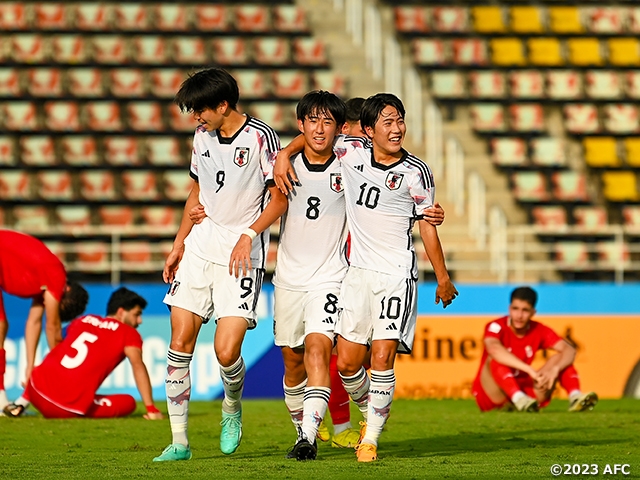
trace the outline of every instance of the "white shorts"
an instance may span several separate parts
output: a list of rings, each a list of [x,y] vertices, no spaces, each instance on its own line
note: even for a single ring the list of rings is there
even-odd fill
[[[275,294],[274,333],[276,346],[296,348],[303,346],[306,336],[311,333],[318,333],[326,335],[333,343],[334,335],[334,329],[338,316],[338,288],[320,290],[311,292],[303,291],[293,291],[275,287]]]
[[[171,306],[182,308],[202,317],[204,323],[208,322],[210,318],[242,317],[247,320],[250,329],[255,328],[257,316],[255,311],[261,289],[264,273],[264,269],[251,269],[246,276],[238,278],[229,274],[229,267],[213,263],[194,254],[187,247],[181,260],[175,277],[164,299],[164,303]]]
[[[334,332],[351,342],[367,345],[374,340],[399,340],[398,353],[411,353],[415,334],[417,306],[416,281],[410,278],[396,276],[351,266],[342,284],[340,295],[341,312]]]

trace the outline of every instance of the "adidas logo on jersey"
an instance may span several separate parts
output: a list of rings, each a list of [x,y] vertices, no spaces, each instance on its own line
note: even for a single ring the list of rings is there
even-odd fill
[[[210,154],[208,149],[204,154],[202,154],[203,157],[207,157],[210,158]]]
[[[385,330],[389,330],[387,331],[394,330],[398,330],[394,322],[391,323],[391,324],[387,326]]]
[[[363,166],[361,163],[360,165],[356,165],[354,168],[359,171],[362,172],[363,172]]]
[[[333,324],[334,322],[332,318],[333,317],[329,317],[325,318],[322,322],[322,323],[326,323]]]
[[[239,308],[245,310],[249,310],[248,304],[246,302],[244,303],[243,304],[239,306]]]

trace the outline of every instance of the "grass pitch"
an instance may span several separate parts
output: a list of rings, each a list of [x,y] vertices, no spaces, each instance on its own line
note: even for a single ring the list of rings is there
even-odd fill
[[[526,479],[554,478],[550,472],[551,465],[580,464],[597,465],[599,474],[594,477],[613,477],[602,473],[607,465],[626,464],[629,475],[619,474],[615,477],[640,478],[640,400],[602,400],[591,413],[567,413],[567,401],[557,400],[539,414],[495,412],[481,414],[471,400],[396,400],[379,446],[380,461],[369,464],[357,464],[353,450],[332,448],[329,444],[320,444],[317,461],[300,462],[285,459],[284,455],[295,440],[295,434],[282,401],[244,401],[244,437],[238,452],[226,457],[219,450],[220,401],[193,402],[190,407],[190,438],[194,458],[187,462],[155,463],[151,461],[170,441],[169,421],[145,421],[140,410],[130,418],[109,420],[46,420],[38,415],[18,419],[0,418],[0,479],[80,479],[87,480],[107,478],[137,479],[142,478],[165,479],[197,478],[208,479],[397,479],[449,478]],[[359,419],[359,412],[352,410],[352,420]]]

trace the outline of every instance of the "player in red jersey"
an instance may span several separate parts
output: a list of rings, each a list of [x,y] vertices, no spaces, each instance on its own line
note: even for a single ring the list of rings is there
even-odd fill
[[[76,283],[67,283],[66,271],[61,261],[39,240],[31,236],[14,231],[0,230],[0,410],[8,404],[4,384],[4,375],[6,367],[6,353],[4,349],[4,343],[9,327],[3,303],[2,292],[23,298],[31,298],[32,302],[25,327],[25,339],[27,354],[26,378],[28,378],[34,365],[36,351],[40,336],[43,314],[46,314],[46,336],[50,350],[62,340],[61,331],[61,321],[68,321],[83,313],[88,301],[88,295],[82,286]]]
[[[569,395],[570,411],[578,411],[591,410],[599,399],[594,392],[584,393],[580,391],[579,377],[573,365],[576,349],[560,337],[550,328],[532,319],[536,312],[537,293],[529,287],[519,287],[512,292],[509,315],[490,322],[485,328],[484,343],[485,347],[479,369],[473,385],[473,394],[481,411],[487,411],[502,407],[530,412],[538,412],[539,408],[548,405],[556,383],[559,382]],[[530,366],[536,353],[540,349],[552,349],[558,353],[549,358],[541,368],[537,370]]]
[[[134,292],[123,287],[112,293],[107,306],[107,316],[87,315],[72,322],[68,327],[66,338],[47,355],[41,364],[34,368],[24,395],[47,418],[109,418],[127,416],[136,409],[136,401],[132,396],[124,394],[97,395],[96,392],[107,376],[127,357],[131,364],[135,381],[147,410],[146,419],[163,419],[162,415],[153,404],[151,383],[142,356],[142,339],[136,329],[142,322],[142,311],[147,305],[146,300]],[[7,416],[19,416],[23,410],[10,405],[4,409]]]

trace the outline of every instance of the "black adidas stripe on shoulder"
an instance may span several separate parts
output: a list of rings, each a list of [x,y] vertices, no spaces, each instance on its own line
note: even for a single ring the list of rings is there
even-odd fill
[[[411,165],[417,168],[422,174],[425,184],[425,188],[432,188],[436,185],[433,180],[433,175],[428,165],[420,159],[412,154],[408,154],[405,160]]]
[[[254,117],[250,117],[248,124],[265,135],[266,139],[267,139],[268,147],[271,151],[276,152],[280,151],[280,141],[278,136],[274,129],[264,122]]]
[[[372,144],[370,139],[366,137],[354,136],[344,135],[344,141],[353,142],[358,142],[363,144],[364,148],[372,148]]]

